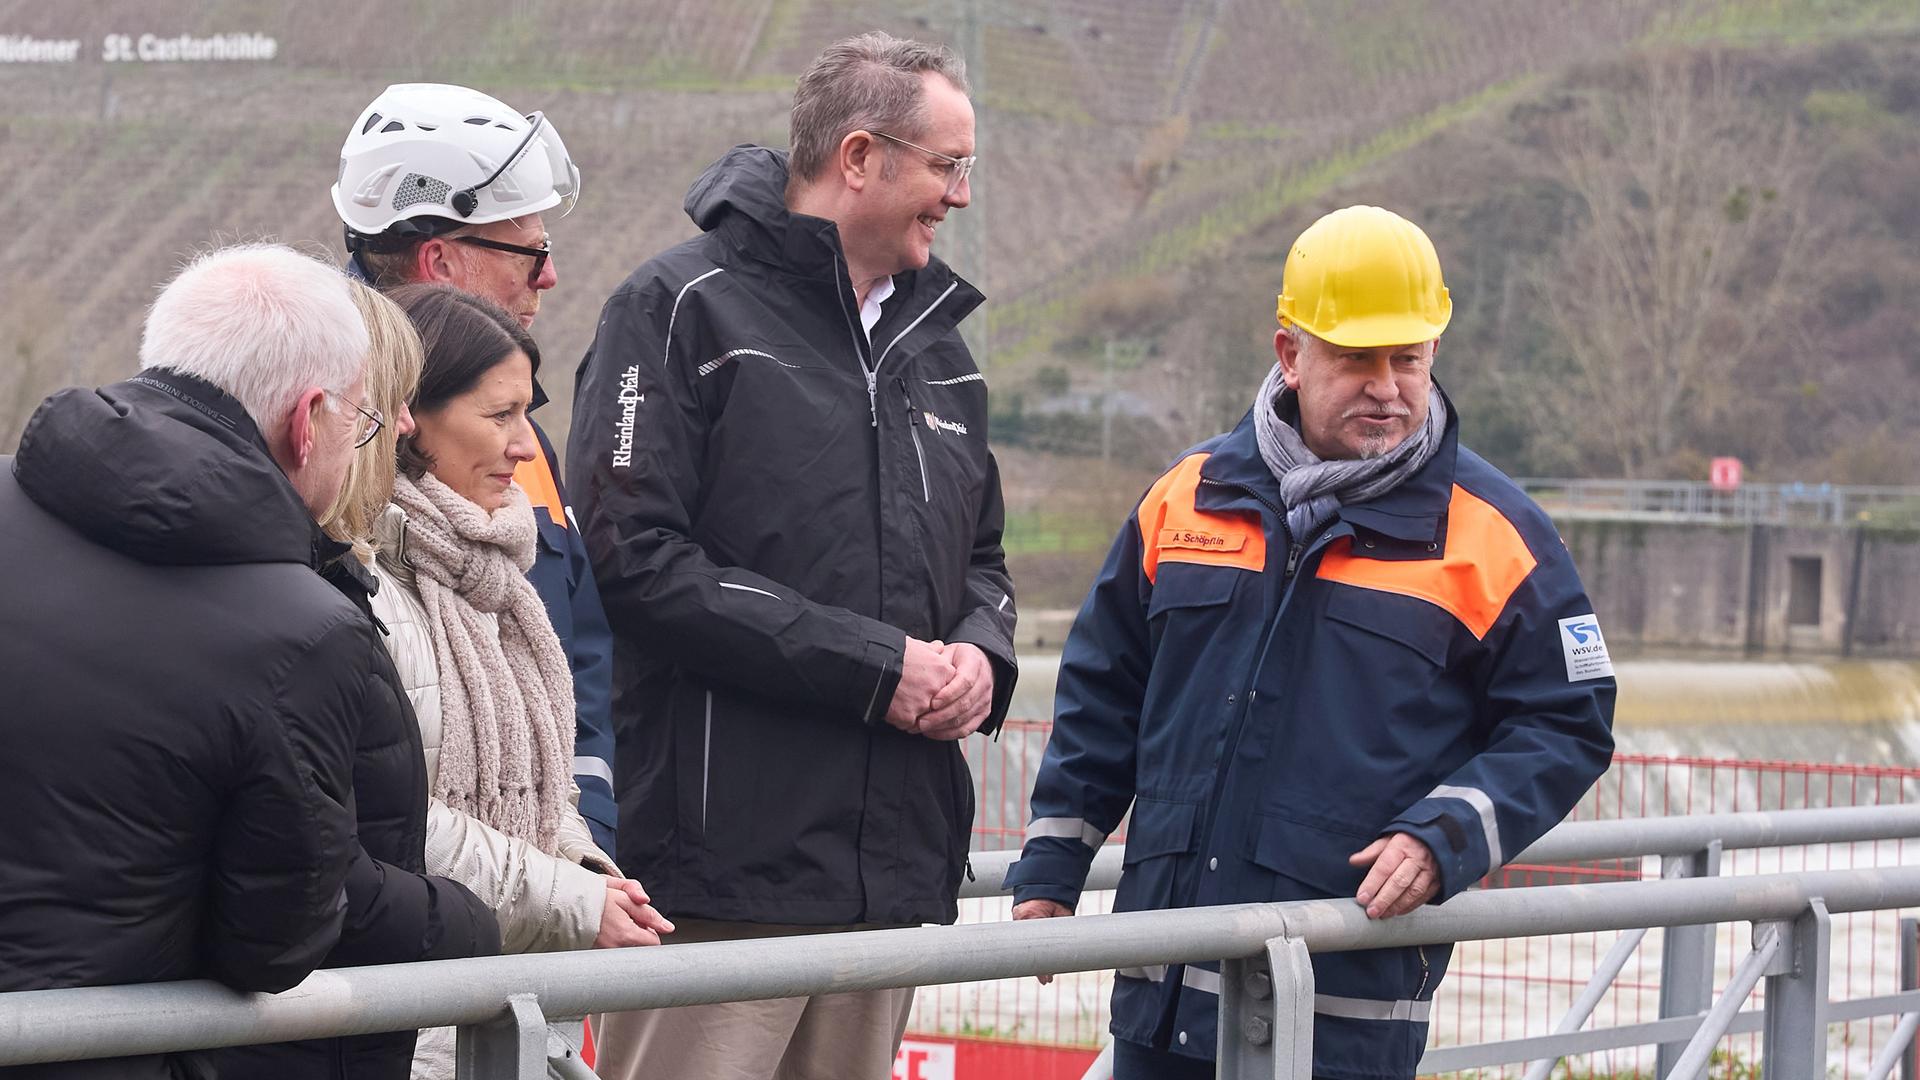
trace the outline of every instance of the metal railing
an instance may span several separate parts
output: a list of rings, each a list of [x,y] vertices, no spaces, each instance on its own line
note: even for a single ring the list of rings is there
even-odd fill
[[[0,1065],[153,1053],[459,1024],[459,1075],[477,1080],[589,1075],[547,1023],[597,1012],[857,991],[1140,965],[1222,961],[1220,1076],[1310,1077],[1313,987],[1309,953],[1656,926],[1697,929],[1728,921],[1754,922],[1754,948],[1729,992],[1707,1010],[1713,935],[1667,934],[1673,1011],[1652,1024],[1582,1032],[1576,1020],[1554,1035],[1429,1053],[1423,1072],[1549,1058],[1603,1047],[1660,1044],[1677,1048],[1661,1075],[1692,1080],[1690,1069],[1723,1033],[1757,1023],[1766,1033],[1764,1057],[1770,1077],[1823,1077],[1826,1024],[1855,1016],[1900,1014],[1907,1034],[1920,1022],[1920,990],[1832,1004],[1827,999],[1827,926],[1832,914],[1920,905],[1920,867],[1708,878],[1720,851],[1733,847],[1885,840],[1920,835],[1920,807],[1886,807],[1566,824],[1519,856],[1523,860],[1593,859],[1655,853],[1670,869],[1668,880],[1477,891],[1387,922],[1372,922],[1349,900],[1259,904],[636,949],[503,957],[324,971],[280,995],[245,995],[208,982],[34,991],[0,995]],[[1766,980],[1764,1011],[1740,1012],[1746,991]]]
[[[1550,513],[1556,515],[1732,521],[1763,524],[1852,525],[1869,522],[1908,523],[1920,516],[1920,487],[1785,483],[1747,483],[1732,489],[1715,488],[1709,483],[1612,479],[1521,478],[1517,483]]]

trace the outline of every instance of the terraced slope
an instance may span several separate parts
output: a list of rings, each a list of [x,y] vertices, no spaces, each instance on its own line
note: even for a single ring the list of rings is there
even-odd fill
[[[109,380],[131,367],[145,302],[183,253],[223,238],[270,236],[339,249],[326,193],[345,123],[388,81],[423,79],[466,82],[556,119],[586,173],[580,210],[553,228],[561,280],[537,328],[552,362],[544,380],[563,404],[601,300],[640,258],[691,233],[678,205],[689,181],[728,144],[783,141],[790,80],[822,43],[868,26],[950,41],[968,51],[979,90],[982,158],[974,208],[958,216],[945,241],[947,254],[993,298],[976,331],[997,385],[1020,387],[1052,363],[1090,301],[1115,280],[1162,277],[1177,291],[1225,255],[1271,249],[1307,204],[1360,174],[1393,169],[1409,147],[1497,104],[1511,103],[1572,65],[1606,61],[1653,37],[1779,39],[1910,26],[1912,5],[1884,0],[1618,0],[1360,0],[1335,7],[1310,0],[566,0],[265,5],[245,0],[108,0],[62,5],[3,0],[0,33],[83,39],[80,63],[0,66],[0,251],[0,449],[12,445],[22,406],[61,383]],[[263,32],[279,39],[280,56],[266,64],[102,65],[96,54],[101,34]],[[545,419],[564,438],[565,404]]]

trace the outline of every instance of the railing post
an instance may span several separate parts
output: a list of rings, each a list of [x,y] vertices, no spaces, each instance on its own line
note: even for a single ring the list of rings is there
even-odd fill
[[[1266,957],[1222,961],[1217,1042],[1217,1076],[1223,1080],[1311,1080],[1314,982],[1310,956],[1304,942],[1286,936],[1268,940]]]
[[[504,1013],[489,1023],[459,1028],[456,1043],[456,1077],[460,1080],[546,1080],[548,1069],[548,1025],[535,996],[530,994],[516,994],[509,997]]]
[[[1920,919],[1901,918],[1899,930],[1900,989],[1904,991],[1920,988]],[[1916,1038],[1904,1051],[1900,1059],[1901,1080],[1920,1080],[1920,1038]]]
[[[1761,1066],[1770,1080],[1821,1080],[1826,1074],[1831,919],[1822,900],[1813,899],[1806,911],[1791,923],[1790,938],[1769,969],[1765,992],[1765,1018]]]
[[[1665,1018],[1703,1015],[1713,1003],[1713,973],[1717,928],[1713,925],[1666,927],[1663,942],[1659,1016]],[[1714,877],[1719,875],[1722,850],[1720,842],[1714,841],[1702,850],[1682,857],[1662,857],[1662,879]],[[1656,1075],[1674,1080],[1696,1080],[1692,1077],[1673,1077],[1673,1069],[1687,1045],[1687,1040],[1659,1045],[1657,1053]]]

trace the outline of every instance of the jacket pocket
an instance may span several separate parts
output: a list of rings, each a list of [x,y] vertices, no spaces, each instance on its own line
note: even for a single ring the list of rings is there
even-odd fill
[[[1116,893],[1115,910],[1147,910],[1171,906],[1179,857],[1193,850],[1197,805],[1137,797],[1129,825],[1123,860],[1124,872]]]
[[[1325,610],[1326,619],[1405,648],[1437,667],[1446,667],[1452,631],[1451,617],[1424,601],[1347,586],[1335,586],[1328,597]]]
[[[1348,864],[1348,857],[1373,841],[1373,835],[1326,828],[1278,815],[1260,814],[1255,828],[1249,831],[1248,859],[1278,876],[1268,899],[1276,901],[1354,896],[1367,871]]]
[[[1249,573],[1239,568],[1163,562],[1159,564],[1158,579],[1148,603],[1148,617],[1150,622],[1163,615],[1183,609],[1205,608],[1229,603],[1241,579]]]

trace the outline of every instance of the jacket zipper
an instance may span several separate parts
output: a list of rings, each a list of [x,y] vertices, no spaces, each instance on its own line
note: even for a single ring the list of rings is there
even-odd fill
[[[1204,485],[1240,491],[1250,496],[1270,510],[1280,524],[1287,543],[1288,554],[1283,574],[1283,586],[1289,582],[1297,569],[1303,546],[1297,544],[1283,508],[1276,505],[1259,492],[1251,488],[1202,477],[1199,482]]]
[[[871,348],[870,341],[866,350],[861,350],[860,343],[865,333],[855,333],[854,321],[850,321],[846,315],[847,301],[846,295],[847,277],[844,265],[836,254],[835,259],[835,275],[837,295],[842,299],[842,313],[852,340],[856,360],[863,372],[870,406],[870,426],[877,429],[878,425],[877,406],[877,364],[868,364],[867,355]],[[854,319],[859,317],[856,309]]]
[[[713,699],[712,691],[705,691],[705,713],[704,722],[701,826],[703,837],[707,829],[709,786],[710,788]]]
[[[1199,484],[1243,492],[1258,501],[1271,512],[1280,526],[1287,545],[1288,554],[1273,616],[1268,620],[1267,631],[1246,682],[1248,688],[1229,732],[1216,771],[1214,791],[1223,792],[1228,773],[1253,710],[1258,693],[1252,688],[1278,626],[1290,595],[1291,581],[1309,544],[1297,544],[1283,509],[1252,488],[1202,477]],[[1203,836],[1203,851],[1211,849],[1221,801],[1216,799],[1208,806]]]
[[[905,383],[901,381],[901,391],[906,405],[908,426],[918,461],[923,488],[923,499],[930,504],[930,486],[921,438],[918,434],[918,425],[915,421],[915,410]]]
[[[1413,996],[1413,1000],[1422,1000],[1431,977],[1431,967],[1425,950],[1426,946],[1417,946],[1417,953],[1421,966],[1421,980]]]

